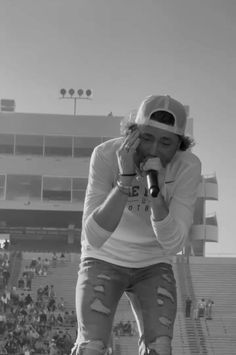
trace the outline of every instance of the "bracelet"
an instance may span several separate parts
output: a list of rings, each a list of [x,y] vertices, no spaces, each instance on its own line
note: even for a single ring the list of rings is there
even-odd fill
[[[117,182],[117,186],[120,192],[126,195],[131,196],[132,194],[132,186],[128,185],[123,185],[121,181],[120,183],[119,179]]]
[[[130,173],[132,174],[118,174],[121,176],[136,176],[138,174],[134,173]]]

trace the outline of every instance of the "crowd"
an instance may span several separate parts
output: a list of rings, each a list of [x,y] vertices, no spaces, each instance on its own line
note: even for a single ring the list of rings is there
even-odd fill
[[[46,276],[51,261],[38,259],[32,260],[30,264],[24,268],[22,275],[19,277],[17,287],[13,286],[10,290],[6,283],[0,301],[0,354],[9,354],[30,355],[34,354],[63,355],[69,353],[74,341],[74,334],[72,340],[71,329],[75,329],[77,321],[75,312],[74,310],[68,311],[65,306],[65,302],[63,297],[57,297],[55,292],[54,285],[43,285],[38,288],[36,294],[36,299],[32,299],[31,287],[31,283],[34,277],[41,276]],[[51,262],[55,262],[55,254]]]
[[[120,322],[113,326],[113,331],[114,335],[119,337],[120,336],[132,336],[136,334],[136,330],[131,321],[123,322],[125,321],[120,321]]]
[[[204,318],[208,320],[212,320],[212,310],[214,303],[214,301],[210,298],[209,297],[206,301],[205,298],[202,298],[197,301],[195,306],[193,309],[193,318],[195,319]],[[188,296],[185,301],[185,315],[187,318],[191,317],[192,305],[192,301],[190,297]]]
[[[212,318],[212,307],[214,303],[214,301],[210,298],[209,297],[206,301],[204,298],[201,298],[197,303],[195,311],[195,316],[194,318],[196,319],[201,317],[205,317],[206,319],[211,320]]]
[[[9,255],[8,253],[4,251],[3,253],[0,253],[0,289],[4,289],[7,285],[10,277],[10,266]]]

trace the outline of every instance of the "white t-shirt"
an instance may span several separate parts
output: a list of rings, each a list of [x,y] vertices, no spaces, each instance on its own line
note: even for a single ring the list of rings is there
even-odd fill
[[[97,224],[93,217],[93,212],[106,198],[115,185],[118,178],[118,168],[116,152],[125,138],[120,137],[103,143],[95,148],[91,157],[89,177],[84,206],[82,229],[82,253],[81,258],[91,257],[99,259],[115,264],[127,267],[143,267],[161,262],[171,263],[174,255],[183,248],[193,221],[194,206],[196,199],[198,186],[201,180],[201,164],[198,158],[190,152],[178,151],[172,160],[158,177],[160,190],[169,208],[169,215],[163,220],[158,222],[151,219],[149,197],[147,192],[146,177],[137,176],[133,181],[132,196],[129,197],[119,224],[114,232],[109,232]],[[115,209],[110,212],[116,213]]]

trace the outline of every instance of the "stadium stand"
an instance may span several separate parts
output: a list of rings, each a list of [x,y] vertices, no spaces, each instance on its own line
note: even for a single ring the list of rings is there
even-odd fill
[[[195,258],[191,257],[189,265],[196,301],[202,298],[206,299],[210,298],[214,301],[212,313],[212,319],[206,319],[206,317],[202,317],[197,321],[201,323],[208,345],[208,354],[221,355],[231,355],[236,354],[236,270],[236,258]]]
[[[184,256],[178,256],[174,265],[174,271],[177,283],[178,303],[177,314],[174,331],[173,346],[173,355],[232,355],[236,354],[236,300],[235,296],[236,284],[236,258],[212,258],[190,257],[188,263]],[[55,298],[56,315],[61,312],[63,316],[61,321],[50,318],[50,325],[41,338],[34,343],[38,346],[36,354],[49,354],[59,349],[61,355],[67,355],[68,351],[64,354],[60,342],[66,337],[68,341],[68,350],[76,336],[76,321],[71,324],[71,313],[75,318],[75,286],[80,255],[75,253],[28,252],[7,253],[11,272],[7,290],[18,284],[24,273],[29,271],[32,260],[44,265],[45,260],[50,261],[45,273],[38,268],[32,280],[31,289],[28,289],[26,281],[22,289],[17,288],[19,295],[24,294],[24,299],[29,293],[35,303],[38,296],[38,290],[48,288],[48,292],[54,294]],[[113,353],[117,355],[136,355],[138,351],[137,343],[138,337],[136,324],[127,298],[123,296],[120,302],[115,316],[112,341]],[[21,354],[19,347],[15,348],[9,335],[14,330],[14,321],[8,321],[8,330],[0,334],[0,354],[4,354],[4,350],[11,351],[15,354]],[[202,298],[206,299],[210,298],[214,301],[211,317],[205,315],[196,317],[196,307]],[[188,295],[192,300],[191,316],[187,318],[185,314],[185,300]],[[0,325],[4,317],[4,312],[1,312]],[[27,351],[26,343],[20,350]],[[2,287],[1,297],[6,288]]]

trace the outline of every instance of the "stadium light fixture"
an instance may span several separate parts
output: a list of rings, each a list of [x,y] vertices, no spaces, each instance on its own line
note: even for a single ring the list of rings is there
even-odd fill
[[[76,108],[77,100],[84,99],[91,100],[92,98],[92,90],[90,89],[85,89],[87,90],[82,89],[78,89],[77,91],[77,95],[75,95],[75,90],[72,88],[71,87],[68,91],[68,96],[67,94],[67,90],[63,88],[61,89],[60,90],[60,95],[61,95],[60,99],[73,99],[74,101],[74,115],[76,115]]]

